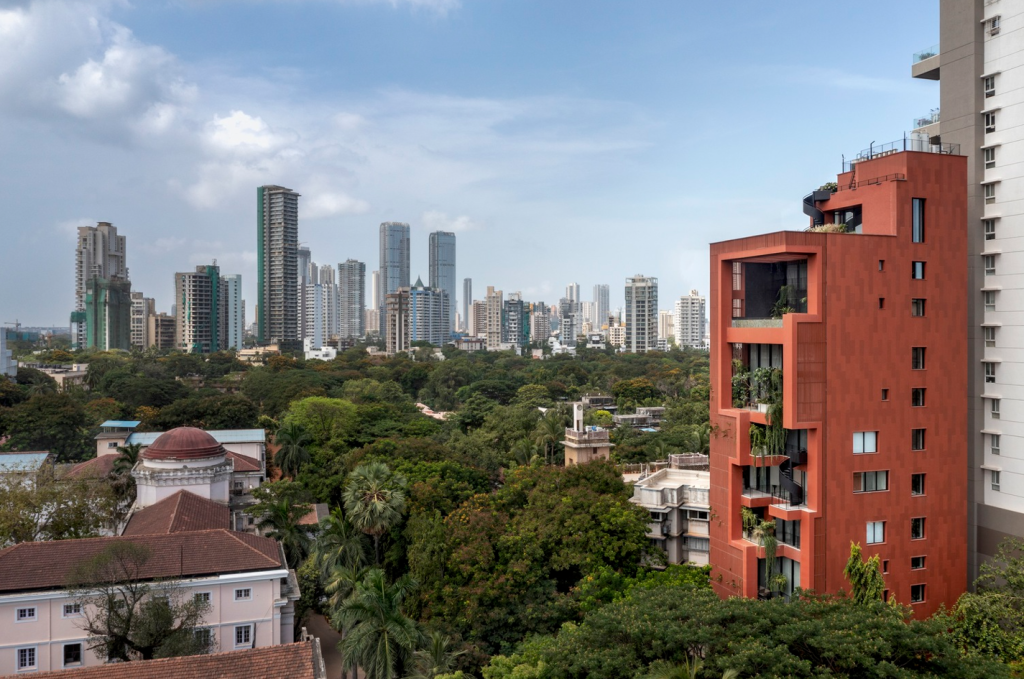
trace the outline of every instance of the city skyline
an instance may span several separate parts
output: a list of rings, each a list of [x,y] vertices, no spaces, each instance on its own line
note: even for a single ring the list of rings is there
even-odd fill
[[[322,25],[336,30],[292,46],[294,57],[286,59],[265,44],[254,50],[252,32],[202,47],[194,43],[196,26],[223,35],[236,14],[209,3],[68,3],[55,0],[45,15],[39,3],[14,3],[0,12],[37,37],[29,50],[16,40],[0,48],[10,68],[0,75],[0,91],[28,93],[0,104],[0,133],[6,152],[0,164],[8,192],[11,247],[0,258],[0,286],[7,290],[37,273],[38,262],[54,260],[54,272],[24,295],[5,300],[5,312],[29,325],[63,325],[72,275],[59,260],[76,227],[107,220],[132,236],[132,284],[168,310],[172,273],[217,259],[224,270],[241,274],[250,311],[256,304],[253,186],[278,183],[303,193],[301,239],[323,261],[375,261],[375,228],[381,221],[404,221],[412,225],[412,276],[428,277],[427,238],[431,231],[453,231],[460,237],[460,276],[554,304],[569,280],[585,288],[642,270],[657,277],[671,294],[707,289],[706,242],[750,234],[755,227],[742,221],[722,224],[716,212],[740,185],[745,205],[758,205],[765,228],[802,228],[799,201],[804,189],[873,139],[892,139],[938,102],[935,89],[905,78],[912,50],[934,43],[938,21],[929,3],[866,4],[821,16],[799,1],[760,16],[735,8],[684,7],[655,2],[644,12],[608,5],[566,45],[565,25],[575,13],[529,1],[510,6],[446,2],[447,12],[407,3],[258,3],[245,8],[257,35],[275,25],[310,32]],[[862,58],[839,54],[828,64],[796,44],[805,31],[827,32],[837,22],[867,33],[873,10],[905,28]],[[678,67],[711,53],[727,76],[764,63],[765,77],[743,87],[708,83],[708,74]],[[391,34],[402,48],[361,69],[346,68],[365,53],[368,35]],[[795,122],[789,112],[808,105],[809,90],[826,75],[824,87],[813,90],[816,104],[834,114]],[[713,18],[735,33],[727,50],[697,28]],[[91,94],[84,82],[92,68],[122,89]],[[783,170],[765,178],[752,155],[783,158]],[[564,258],[582,239],[607,243],[584,258]],[[539,30],[533,50],[514,38],[528,25]],[[131,58],[123,72],[111,60],[118,49]],[[612,287],[610,308],[623,306],[622,290]],[[672,246],[650,251],[649,239],[662,239]],[[746,104],[753,96],[763,103],[753,117]],[[760,38],[767,30],[777,38],[767,47]],[[492,250],[508,256],[488,262]],[[594,59],[602,50],[617,59]]]

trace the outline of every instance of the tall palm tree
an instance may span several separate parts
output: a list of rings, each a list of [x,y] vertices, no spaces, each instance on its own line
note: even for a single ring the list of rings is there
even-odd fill
[[[336,617],[348,634],[337,644],[347,667],[361,667],[367,679],[398,679],[414,649],[419,646],[422,636],[415,622],[403,613],[401,606],[404,599],[417,585],[407,574],[389,586],[382,569],[370,569],[363,581],[357,584],[354,591],[338,608]]]
[[[46,380],[35,383],[29,387],[28,392],[30,396],[55,394],[57,391],[56,383],[51,379],[47,378]]]
[[[412,659],[412,672],[406,676],[406,679],[433,679],[439,675],[444,675],[454,673],[456,669],[456,661],[466,650],[453,651],[450,637],[435,631],[430,634],[424,647],[414,652]]]
[[[336,567],[359,568],[366,565],[367,536],[355,528],[339,508],[335,508],[321,524],[319,533],[314,543],[311,556],[320,569],[323,577],[327,579]]]
[[[350,566],[336,565],[325,579],[324,591],[329,595],[328,606],[333,624],[339,630],[343,641],[346,635],[346,630],[340,619],[340,613],[342,606],[354,592],[358,584],[364,580],[369,570],[368,568]],[[347,679],[349,664],[343,664],[341,679]],[[353,668],[353,678],[356,674]]]
[[[380,462],[371,462],[359,466],[350,475],[343,494],[343,498],[346,514],[353,525],[359,530],[372,537],[374,542],[375,562],[379,567],[381,562],[380,541],[381,536],[399,522],[406,506],[405,479],[399,475],[393,474],[387,466]]]
[[[531,464],[532,460],[537,457],[537,446],[530,441],[525,439],[517,442],[510,451],[515,462],[520,465],[525,466]]]
[[[275,441],[280,447],[278,451],[274,456],[274,461],[284,474],[294,479],[301,467],[309,462],[310,456],[306,446],[310,439],[309,435],[302,426],[295,423],[290,423],[281,427],[275,435]]]
[[[538,423],[535,433],[535,442],[539,445],[544,447],[545,455],[545,461],[549,463],[553,461],[555,449],[564,436],[565,425],[563,419],[558,413],[551,411],[544,416]]]
[[[286,559],[290,567],[297,568],[309,552],[312,541],[309,527],[299,523],[300,519],[309,511],[308,506],[300,505],[293,505],[287,498],[268,503],[262,507],[263,513],[256,526],[265,535],[280,542],[284,550]]]
[[[113,471],[117,474],[125,474],[130,472],[138,462],[143,447],[139,442],[118,447],[117,450],[119,454],[113,465]]]

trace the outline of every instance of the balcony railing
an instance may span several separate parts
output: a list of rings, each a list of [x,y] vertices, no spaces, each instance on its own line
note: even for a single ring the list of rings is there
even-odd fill
[[[926,152],[947,155],[960,155],[960,145],[948,143],[938,144],[930,144],[927,139],[918,138],[922,135],[908,137],[904,135],[902,139],[879,145],[871,144],[868,149],[861,150],[856,157],[848,161],[843,157],[843,172],[850,172],[857,163],[879,157],[907,151]]]
[[[731,327],[738,328],[783,328],[783,318],[732,318]]]
[[[647,488],[640,486],[634,486],[634,492],[633,499],[639,504],[646,506],[652,506],[709,505],[709,489],[695,488],[684,486],[676,488]]]
[[[565,431],[565,440],[580,443],[593,443],[597,444],[609,442],[609,431],[598,428],[579,431],[567,428]]]
[[[936,108],[937,109],[932,109],[931,113],[927,116],[914,119],[914,129],[922,128],[940,121],[940,109]]]
[[[912,63],[915,64],[927,59],[938,55],[940,51],[940,44],[935,44],[935,45],[920,51],[913,54],[913,59]]]

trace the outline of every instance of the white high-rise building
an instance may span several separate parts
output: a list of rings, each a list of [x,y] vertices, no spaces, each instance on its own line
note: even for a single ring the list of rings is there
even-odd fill
[[[674,324],[674,311],[664,310],[659,310],[658,315],[658,340],[666,340],[671,337],[675,337]]]
[[[606,325],[610,307],[609,296],[609,284],[596,284],[593,289],[594,303],[595,307],[593,324],[595,331],[599,330]]]
[[[78,227],[75,280],[75,312],[72,316],[72,348],[85,348],[90,346],[86,320],[86,302],[91,289],[95,289],[96,285],[89,285],[92,280],[128,282],[129,276],[126,260],[126,237],[118,235],[117,228],[108,222],[99,222],[96,227],[86,226]],[[128,349],[128,346],[108,346],[107,336],[113,333],[93,332],[93,345],[101,349],[115,348]],[[117,296],[111,295],[112,301]]]
[[[580,295],[580,285],[577,283],[571,283],[566,286],[566,297],[570,302],[575,303],[581,302]]]
[[[551,312],[549,306],[542,302],[533,303],[530,315],[530,335],[532,343],[538,343],[542,344],[546,343],[551,334]]]
[[[677,347],[687,346],[701,348],[705,347],[707,325],[706,320],[706,305],[705,298],[699,295],[698,290],[691,290],[689,296],[683,296],[675,302],[674,321],[674,333]]]
[[[322,312],[323,320],[323,333],[325,343],[329,338],[338,336],[340,331],[339,298],[339,291],[336,282],[336,271],[332,265],[321,265],[319,273],[319,280],[322,290],[321,295],[323,308]]]
[[[339,331],[339,336],[343,338],[361,338],[366,335],[365,292],[365,264],[353,259],[349,259],[338,265]]]
[[[224,344],[225,348],[241,351],[244,345],[245,327],[245,314],[244,301],[242,297],[242,278],[240,274],[221,275],[221,293],[226,299],[226,336]]]
[[[503,291],[497,290],[492,286],[488,286],[486,297],[486,346],[487,350],[500,350],[502,342],[502,333]]]
[[[144,296],[143,292],[133,291],[131,295],[131,345],[133,349],[145,350],[150,347],[152,343],[149,337],[148,328],[148,316],[155,314],[155,300]]]
[[[639,275],[626,279],[625,294],[626,308],[625,331],[625,347],[628,352],[639,353],[657,350],[658,328],[658,279]]]
[[[365,334],[372,334],[381,335],[380,318],[379,309],[384,303],[380,291],[380,272],[376,270],[371,272],[370,283],[370,296],[366,315],[365,330]]]

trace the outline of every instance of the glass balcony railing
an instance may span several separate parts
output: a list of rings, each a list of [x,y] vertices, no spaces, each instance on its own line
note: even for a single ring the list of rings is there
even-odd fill
[[[915,64],[926,59],[939,55],[940,45],[936,43],[935,45],[920,51],[913,54],[913,63]]]
[[[940,109],[936,108],[931,111],[930,115],[914,119],[914,129],[918,129],[939,122],[940,120]]]

